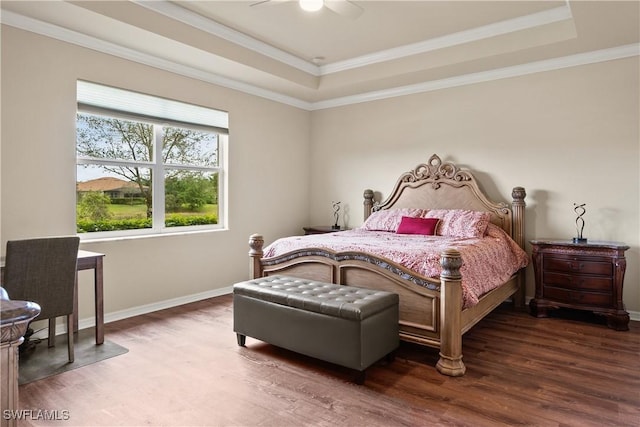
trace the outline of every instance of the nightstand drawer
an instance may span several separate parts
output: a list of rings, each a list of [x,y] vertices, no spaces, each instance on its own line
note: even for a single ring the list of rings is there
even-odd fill
[[[574,305],[606,307],[612,305],[612,298],[610,294],[606,294],[575,291],[548,286],[544,286],[544,297],[556,301]]]
[[[568,258],[546,257],[545,256],[543,268],[546,270],[575,273],[592,274],[607,276],[611,276],[613,272],[613,266],[611,261],[598,258],[595,261],[587,258]]]
[[[590,276],[565,274],[547,271],[543,271],[543,283],[546,285],[552,285],[559,287],[580,290],[592,290],[605,292],[610,294],[612,289],[613,281],[611,277]]]

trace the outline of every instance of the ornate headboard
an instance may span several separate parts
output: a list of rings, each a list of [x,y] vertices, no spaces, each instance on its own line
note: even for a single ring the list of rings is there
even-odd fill
[[[513,201],[511,206],[505,203],[491,201],[480,189],[471,171],[462,169],[450,162],[442,162],[439,156],[433,154],[426,163],[419,164],[412,170],[405,173],[400,176],[388,198],[381,202],[374,202],[374,194],[372,190],[364,190],[364,220],[374,211],[395,208],[460,209],[482,211],[491,212],[491,222],[501,227],[522,247],[524,247],[524,215],[526,191],[521,187],[515,187],[512,192]]]

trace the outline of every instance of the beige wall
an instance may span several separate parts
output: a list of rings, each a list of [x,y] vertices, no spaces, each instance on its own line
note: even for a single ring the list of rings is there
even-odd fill
[[[572,203],[586,203],[584,236],[590,239],[625,241],[628,245],[624,300],[629,310],[640,311],[639,244],[640,167],[639,130],[639,80],[638,57],[627,59],[532,75],[314,112],[312,118],[312,177],[311,220],[317,223],[329,223],[331,200],[341,200],[347,210],[347,226],[356,226],[362,223],[362,193],[365,188],[374,189],[386,197],[400,174],[427,160],[434,153],[478,171],[477,177],[492,198],[509,202],[512,186],[524,186],[528,192],[526,238],[570,238],[575,236],[575,216]],[[532,271],[529,267],[527,296],[534,295]]]
[[[26,237],[75,233],[75,86],[79,78],[228,111],[230,116],[229,169],[229,229],[225,231],[81,244],[81,248],[105,253],[105,310],[107,314],[226,287],[248,277],[248,235],[261,231],[268,237],[298,233],[308,221],[309,112],[159,70],[12,28],[2,26],[2,163],[1,167],[2,199],[1,225],[3,253],[6,240]],[[80,319],[91,319],[92,311],[91,273],[82,272],[80,291]],[[287,193],[287,203],[278,203],[283,193]]]
[[[630,245],[624,297],[628,310],[640,312],[639,255],[640,156],[638,126],[638,57],[314,112],[301,110],[4,26],[2,30],[2,147],[0,231],[3,245],[10,238],[74,233],[75,169],[75,83],[78,78],[226,110],[230,113],[229,231],[81,244],[84,249],[105,252],[105,309],[108,314],[226,287],[248,275],[248,235],[260,231],[268,242],[280,236],[298,234],[305,224],[331,224],[332,218],[331,200],[341,200],[347,226],[354,227],[362,223],[362,191],[368,187],[387,195],[398,176],[435,153],[473,169],[490,197],[507,202],[513,185],[527,188],[527,239],[546,237],[570,238],[575,234],[573,202],[587,203],[585,237],[622,241]],[[89,273],[84,271],[81,286],[81,320],[92,316]],[[533,295],[532,273],[529,268],[528,297]]]

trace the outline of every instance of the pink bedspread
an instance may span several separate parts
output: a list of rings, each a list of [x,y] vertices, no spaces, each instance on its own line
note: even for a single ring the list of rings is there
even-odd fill
[[[454,248],[461,252],[463,263],[461,269],[462,279],[463,307],[470,307],[476,304],[482,295],[506,282],[518,269],[525,267],[528,263],[528,256],[503,230],[490,223],[484,238],[467,239],[437,236],[412,235],[398,234],[391,232],[371,231],[356,229],[335,233],[288,237],[277,240],[265,248],[264,258],[274,257],[294,250],[308,248],[322,248],[337,252],[354,251],[367,253],[390,260],[427,277],[438,278],[441,272],[440,253],[447,248]]]

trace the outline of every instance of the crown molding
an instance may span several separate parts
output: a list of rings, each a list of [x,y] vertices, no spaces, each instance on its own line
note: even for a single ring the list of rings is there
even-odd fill
[[[289,53],[226,26],[168,1],[164,0],[151,1],[131,0],[135,4],[171,18],[210,34],[224,39],[238,45],[251,50],[308,73],[316,76],[320,76],[320,71],[318,66]]]
[[[305,101],[209,72],[204,71],[172,61],[99,39],[48,23],[8,11],[3,10],[0,19],[1,23],[14,27],[146,65],[238,91],[309,111],[319,110],[384,99],[415,94],[520,76],[578,66],[626,58],[640,55],[640,43],[632,44],[545,60],[431,81],[314,102]]]
[[[320,75],[325,75],[406,57],[454,46],[477,41],[558,22],[574,19],[567,2],[565,5],[551,9],[470,29],[423,41],[377,52],[357,57],[320,66]]]
[[[149,1],[137,0],[131,0],[136,4],[233,43],[264,55],[317,77],[325,75],[362,67],[378,63],[390,61],[449,47],[477,41],[562,21],[573,19],[572,13],[568,1],[562,6],[547,10],[498,22],[443,36],[336,62],[319,66],[219,23],[166,0]]]
[[[640,42],[617,47],[588,52],[501,68],[482,72],[474,73],[393,88],[316,102],[311,105],[312,110],[318,110],[355,104],[445,89],[486,82],[573,67],[626,58],[640,55]]]
[[[153,67],[220,86],[239,91],[310,111],[311,104],[305,101],[212,73],[204,71],[182,64],[90,36],[52,24],[9,11],[3,10],[0,16],[0,21],[4,24],[62,41]]]

